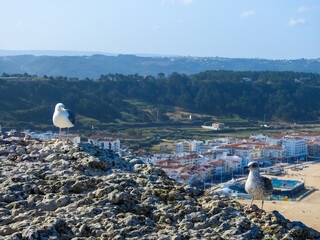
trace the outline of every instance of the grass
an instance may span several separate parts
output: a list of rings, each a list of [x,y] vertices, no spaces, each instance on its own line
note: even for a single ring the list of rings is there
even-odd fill
[[[80,123],[73,129],[84,135],[88,135],[92,134],[91,126],[93,126],[107,135],[112,136],[125,136],[128,129],[133,129],[138,131],[142,130],[142,135],[151,138],[154,136],[159,136],[166,141],[153,145],[150,150],[158,151],[161,145],[172,144],[176,141],[193,140],[206,140],[219,137],[247,138],[251,135],[261,134],[268,135],[284,132],[313,132],[320,133],[320,124],[315,124],[295,125],[291,125],[291,129],[278,129],[260,128],[261,122],[244,119],[236,115],[224,116],[217,116],[205,114],[195,113],[185,109],[177,107],[158,106],[135,100],[124,100],[133,105],[140,111],[149,112],[152,116],[152,112],[159,108],[166,109],[166,114],[170,119],[166,121],[151,121],[145,122],[140,119],[139,115],[135,115],[127,112],[121,112],[122,116],[121,119],[116,119],[112,122],[103,122],[92,118],[77,114],[77,119]],[[0,118],[0,124],[6,121],[6,126],[2,124],[2,128],[9,128],[13,127],[19,129],[29,128],[38,131],[45,131],[49,129],[55,129],[49,120],[47,125],[24,121],[9,121],[13,118],[8,112],[4,112]],[[230,129],[219,131],[208,130],[201,128],[201,125],[211,125],[213,122],[223,122]],[[194,118],[192,119],[188,118],[191,114]],[[281,123],[287,125],[289,123]],[[280,124],[278,123],[270,123],[273,124]]]
[[[167,140],[163,140],[165,141],[158,143],[160,144],[153,145],[151,149],[153,152],[160,153],[169,153],[165,151],[161,151],[160,148],[162,146],[169,145],[170,148],[173,149],[174,141]]]

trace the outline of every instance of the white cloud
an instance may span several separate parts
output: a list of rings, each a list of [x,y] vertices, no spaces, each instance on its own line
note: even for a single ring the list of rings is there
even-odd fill
[[[16,25],[17,27],[21,27],[23,24],[22,22],[17,22]]]
[[[304,6],[300,6],[297,11],[300,13],[308,11],[308,8]]]
[[[246,12],[242,12],[240,15],[240,17],[244,19],[244,18],[248,18],[248,17],[256,14],[256,12],[254,11],[244,11]]]
[[[162,5],[169,3],[173,4],[174,3],[180,3],[184,5],[189,5],[193,3],[195,1],[193,0],[161,0],[161,4],[164,4]]]
[[[298,24],[305,24],[307,22],[306,19],[302,18],[296,19],[295,18],[291,18],[288,24],[290,26],[294,26]]]
[[[320,8],[320,6],[307,6],[309,7],[303,6],[299,6],[301,7],[298,7],[297,11],[298,13],[313,12],[319,12]]]

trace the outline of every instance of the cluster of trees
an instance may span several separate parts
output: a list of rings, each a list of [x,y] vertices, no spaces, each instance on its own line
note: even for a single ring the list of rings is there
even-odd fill
[[[188,76],[183,74],[174,73],[166,77],[164,74],[159,74],[156,78],[149,76],[142,77],[137,75],[126,76],[120,75],[103,75],[97,80],[106,84],[112,82],[119,86],[115,90],[117,94],[129,98],[137,99],[154,104],[159,104],[167,106],[179,106],[194,112],[216,115],[231,115],[236,114],[244,118],[249,118],[261,120],[266,116],[271,120],[297,121],[302,120],[314,120],[319,118],[319,108],[316,103],[319,98],[320,75],[318,74],[287,72],[243,72],[221,71],[207,71],[201,73]]]
[[[164,121],[170,121],[166,115],[166,108],[174,106],[182,107],[192,112],[229,116],[236,114],[244,118],[261,120],[267,115],[267,120],[299,121],[304,120],[315,120],[319,119],[320,109],[317,104],[320,96],[320,75],[309,73],[281,72],[271,72],[267,71],[259,72],[207,71],[198,74],[188,75],[173,73],[167,76],[161,73],[155,77],[149,76],[113,74],[103,75],[95,80],[60,77],[39,77],[27,75],[13,75],[3,74],[0,78],[0,123],[14,122],[15,125],[29,123],[33,125],[40,124],[51,124],[51,118],[54,107],[57,102],[62,102],[84,119],[90,119],[102,122],[113,122],[117,120],[128,121],[127,115],[134,116],[133,121],[141,122]],[[126,100],[137,100],[156,107],[147,112]]]

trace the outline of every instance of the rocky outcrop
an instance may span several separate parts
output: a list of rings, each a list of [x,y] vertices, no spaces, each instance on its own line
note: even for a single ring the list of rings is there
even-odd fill
[[[291,222],[275,211],[261,215],[254,212],[249,214],[245,213],[241,204],[210,191],[205,193],[196,188],[180,184],[168,178],[162,170],[143,164],[139,161],[122,158],[112,152],[102,150],[89,145],[80,145],[49,141],[44,142],[24,137],[2,137],[0,139],[0,239],[140,239],[172,239],[176,240],[183,239],[315,239],[320,238],[320,233],[299,222]]]

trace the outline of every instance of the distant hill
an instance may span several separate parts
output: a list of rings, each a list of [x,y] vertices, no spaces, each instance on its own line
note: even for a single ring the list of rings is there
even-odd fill
[[[128,75],[133,74],[157,76],[158,73],[170,74],[174,72],[183,73],[188,75],[210,70],[254,71],[286,71],[320,73],[320,59],[275,60],[259,59],[244,59],[212,57],[154,57],[130,55],[108,55],[96,54],[93,52],[79,52],[47,51],[29,52],[35,55],[13,55],[14,53],[20,54],[20,51],[12,52],[0,51],[0,74],[4,72],[9,74],[24,73],[40,76],[57,76],[76,77],[82,79],[87,78],[96,79],[102,74],[114,74],[116,73]]]
[[[252,72],[218,71],[207,71],[201,73],[190,75],[174,73],[167,76],[160,74],[156,77],[149,76],[113,74],[103,75],[99,78],[94,80],[81,80],[63,77],[38,77],[25,74],[21,75],[13,75],[3,74],[0,78],[0,125],[7,127],[28,128],[52,127],[52,117],[53,109],[56,103],[62,102],[76,113],[79,121],[77,127],[104,126],[111,124],[129,124],[178,123],[188,116],[177,119],[171,118],[174,108],[179,108],[191,113],[211,116],[232,118],[236,116],[250,120],[282,121],[289,122],[318,121],[320,117],[320,110],[317,104],[320,100],[320,74],[271,71]],[[199,125],[208,119],[199,119]]]

